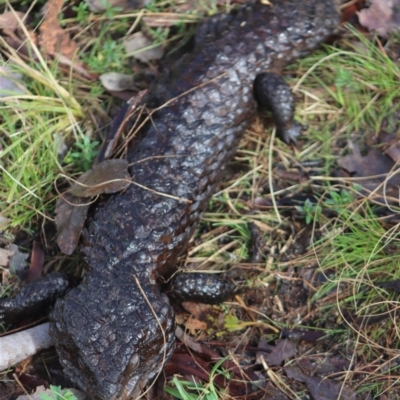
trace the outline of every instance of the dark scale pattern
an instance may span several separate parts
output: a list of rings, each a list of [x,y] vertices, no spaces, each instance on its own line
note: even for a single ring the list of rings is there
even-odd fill
[[[48,307],[53,305],[58,297],[62,297],[70,287],[71,279],[62,273],[53,273],[43,277],[43,278],[33,284],[29,284],[23,287],[17,295],[13,298],[2,299],[0,302],[0,324],[3,325],[14,324],[23,318],[26,318],[45,311]]]
[[[246,5],[234,14],[212,17],[199,27],[194,50],[180,60],[153,85],[144,101],[150,106],[159,106],[176,97],[180,97],[153,115],[141,142],[129,151],[128,158],[133,165],[130,171],[135,182],[150,189],[146,190],[134,185],[97,206],[87,224],[85,252],[89,269],[81,285],[71,290],[63,300],[59,300],[52,315],[52,332],[66,375],[93,399],[135,398],[163,366],[163,361],[170,356],[174,345],[173,313],[166,295],[160,293],[157,283],[157,276],[172,274],[178,256],[183,253],[200,217],[225,170],[226,163],[233,156],[244,131],[251,121],[256,108],[253,92],[253,84],[257,75],[263,72],[278,73],[282,67],[313,50],[337,28],[339,19],[332,0],[278,0],[273,7],[257,4]],[[276,99],[273,93],[257,93],[258,100],[276,110],[292,101],[290,91],[282,92]],[[290,132],[293,109],[277,118],[283,140],[295,140]],[[187,201],[172,199],[153,192],[155,191],[178,197]],[[266,86],[273,87],[270,78]]]
[[[219,304],[229,299],[235,292],[236,286],[223,280],[216,275],[205,273],[183,273],[183,272],[175,275],[170,282],[166,293],[168,294],[169,298],[177,302],[183,302],[188,300],[195,302],[201,302],[209,304]]]

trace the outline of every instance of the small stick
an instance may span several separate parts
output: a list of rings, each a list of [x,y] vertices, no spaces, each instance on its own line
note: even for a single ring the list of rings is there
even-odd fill
[[[45,323],[35,327],[8,335],[0,337],[0,372],[7,369],[42,350],[50,347],[54,344],[49,332],[49,323]]]

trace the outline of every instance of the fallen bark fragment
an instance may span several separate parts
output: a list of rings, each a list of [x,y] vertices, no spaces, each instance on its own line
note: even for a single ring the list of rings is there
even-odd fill
[[[6,370],[14,365],[44,349],[51,347],[53,343],[52,339],[49,334],[49,323],[45,323],[35,327],[9,335],[0,337],[0,371]]]

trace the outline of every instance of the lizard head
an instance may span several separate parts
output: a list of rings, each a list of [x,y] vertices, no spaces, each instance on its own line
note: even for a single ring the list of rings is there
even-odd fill
[[[91,273],[90,279],[85,279],[82,284],[70,291],[64,299],[57,302],[52,315],[51,334],[54,339],[57,351],[66,376],[93,399],[103,400],[137,398],[149,381],[155,378],[170,355],[174,344],[174,333],[173,314],[166,296],[159,293],[156,285],[145,283],[138,291],[138,282],[133,276],[125,275],[119,276],[114,279],[106,279],[102,276]]]

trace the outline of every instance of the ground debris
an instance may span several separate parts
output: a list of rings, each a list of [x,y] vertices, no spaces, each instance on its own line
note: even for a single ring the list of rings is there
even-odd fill
[[[339,398],[342,400],[356,400],[356,393],[352,390],[340,382],[334,381],[328,378],[311,377],[302,372],[301,368],[295,367],[286,367],[284,369],[288,377],[297,381],[305,383],[311,395],[314,400],[330,400]]]
[[[100,74],[99,78],[103,85],[106,90],[111,91],[123,91],[128,90],[133,88],[134,82],[134,77],[131,75],[113,72],[106,72],[108,73]]]
[[[376,31],[380,35],[384,37],[388,36],[388,34],[399,29],[400,25],[400,0],[372,0],[369,8],[361,10],[357,14],[361,25],[372,31]]]
[[[17,11],[7,11],[0,15],[0,28],[2,31],[4,41],[14,49],[26,56],[31,55],[31,44],[37,44],[37,34],[27,26],[25,26],[27,17],[28,17],[25,13]]]
[[[55,222],[57,227],[57,242],[60,249],[63,253],[69,255],[73,253],[78,243],[86,218],[89,208],[91,202],[83,198],[78,198],[68,193],[64,193],[57,202]]]
[[[131,178],[127,169],[128,165],[127,161],[120,159],[114,159],[110,160],[106,160],[94,165],[91,169],[83,174],[76,182],[73,188],[62,194],[57,204],[55,221],[57,226],[57,242],[62,252],[69,255],[74,251],[78,243],[86,218],[91,202],[90,198],[104,193],[111,194],[123,190],[131,184]]]
[[[349,370],[351,365],[350,361],[344,358],[337,356],[333,356],[330,354],[324,354],[320,355],[306,355],[297,359],[296,362],[297,366],[300,367],[303,372],[310,375],[316,375],[322,377],[342,372]]]
[[[284,361],[296,355],[297,351],[296,347],[297,343],[287,339],[277,341],[271,353],[266,355],[262,354],[261,355],[265,360],[269,366],[275,366],[279,365]]]
[[[124,45],[127,56],[131,56],[135,58],[144,63],[146,63],[152,60],[156,60],[160,59],[164,54],[164,50],[161,44],[154,44],[154,41],[146,36],[141,32],[137,32],[124,40]]]
[[[29,254],[21,251],[17,245],[13,244],[9,244],[6,248],[0,248],[0,266],[5,267],[9,267],[10,271],[13,273],[23,270],[26,266],[26,261],[29,256]]]
[[[14,31],[18,29],[20,25],[20,21],[24,19],[25,15],[23,12],[15,11],[8,11],[0,15],[0,29],[4,29]]]
[[[74,185],[69,191],[70,194],[76,197],[90,198],[102,194],[112,194],[127,188],[131,183],[131,177],[128,171],[128,161],[121,159],[110,159],[94,165],[90,170],[81,175]]]
[[[70,391],[74,395],[77,400],[84,400],[88,397],[82,392],[78,390],[73,388],[69,389],[66,388],[61,390],[60,388],[53,387],[53,390],[46,388],[43,386],[38,386],[33,394],[29,395],[23,395],[19,396],[16,400],[38,400],[51,399],[55,398],[54,395],[54,391],[58,392],[60,397],[56,398],[61,398],[66,400],[72,398],[65,392]]]
[[[150,0],[84,0],[86,4],[87,4],[91,11],[100,13],[106,11],[107,9],[114,8],[120,9],[126,12],[127,11],[135,9],[143,8],[145,5],[150,3]]]
[[[400,184],[400,174],[392,173],[395,166],[395,163],[387,155],[383,154],[378,150],[374,148],[368,148],[367,154],[363,156],[358,145],[351,143],[352,154],[347,155],[337,160],[339,167],[348,172],[352,177],[359,178],[366,178],[361,180],[357,180],[357,183],[365,189],[367,194],[375,191],[379,194],[387,197],[393,197],[397,199],[398,187]],[[381,185],[385,182],[384,189]],[[389,175],[391,179],[387,179]]]
[[[0,248],[0,266],[1,266],[5,267],[8,266],[10,255],[11,257],[14,253],[14,252],[8,249],[6,249]]]
[[[25,281],[28,283],[40,278],[42,275],[45,258],[45,252],[43,247],[40,241],[34,239],[33,246],[31,256],[31,261],[27,277]]]
[[[344,135],[351,134],[350,129],[340,131],[342,121],[334,118],[345,112],[337,98],[326,96],[326,89],[337,95],[341,90],[334,80],[336,65],[333,58],[327,68],[299,67],[301,74],[311,70],[319,82],[309,85],[304,80],[304,96],[309,103],[297,114],[311,127],[296,150],[283,147],[275,140],[271,146],[271,157],[266,158],[265,131],[249,131],[229,169],[233,177],[214,198],[194,241],[200,248],[191,256],[208,267],[214,263],[241,282],[246,289],[233,301],[220,307],[191,303],[177,306],[176,323],[187,330],[177,337],[181,342],[167,367],[167,379],[177,373],[185,380],[207,385],[216,363],[225,357],[217,383],[224,391],[228,384],[227,396],[250,400],[285,400],[293,397],[281,391],[257,361],[260,357],[285,385],[304,398],[324,399],[338,398],[343,381],[360,393],[359,399],[376,398],[359,384],[360,373],[345,375],[351,368],[350,360],[353,351],[361,370],[368,363],[350,343],[354,338],[351,333],[344,337],[345,322],[363,335],[365,327],[374,330],[399,317],[396,304],[400,285],[396,275],[373,276],[368,284],[383,288],[377,290],[385,302],[393,298],[393,311],[381,311],[365,303],[366,312],[360,316],[350,307],[337,313],[337,304],[354,295],[350,283],[338,280],[336,267],[342,268],[340,263],[327,269],[323,254],[318,247],[337,235],[342,226],[332,224],[345,211],[353,212],[358,203],[365,200],[365,196],[380,186],[377,197],[390,196],[398,200],[399,181],[395,175],[400,153],[394,129],[382,128],[393,133],[389,149],[382,142],[363,153],[357,145],[347,141],[351,154],[343,157]],[[129,63],[118,63],[118,56],[108,64],[103,61],[110,55],[102,50],[103,44],[116,44],[126,60],[123,45],[126,36],[141,27],[146,36],[157,28],[168,28],[167,42],[176,32],[176,22],[191,25],[203,15],[211,12],[209,5],[190,0],[170,5],[163,12],[140,10],[135,30],[115,24],[126,19],[120,12],[143,6],[148,0],[78,0],[71,3],[48,0],[47,12],[38,41],[34,30],[29,27],[33,14],[7,13],[0,15],[0,28],[8,42],[14,37],[18,54],[24,52],[38,62],[32,48],[39,43],[41,52],[46,55],[68,58],[73,65],[77,59],[76,49],[81,48],[80,56],[98,73],[105,72],[100,78],[110,92],[122,90],[120,98],[126,99],[150,84],[158,63],[149,61],[157,58],[143,51],[145,66],[129,57]],[[126,188],[108,186],[101,177],[108,171],[95,168],[85,176],[68,192],[61,195],[57,208],[58,243],[63,253],[71,254],[76,248],[93,196]],[[357,0],[352,16],[366,3],[372,6],[358,14],[362,25],[383,35],[397,29],[396,0],[366,2]],[[383,400],[388,386],[393,392],[386,398],[393,399],[395,375],[386,377],[375,372],[396,352],[398,342],[390,332],[373,337],[368,330],[364,337],[382,346],[376,369],[365,373],[365,387],[375,381],[380,386],[375,393]],[[136,95],[136,109],[130,103],[119,114],[97,160],[110,158],[134,113],[142,114],[141,95]],[[360,78],[359,68],[351,74],[352,81],[365,82],[368,107],[375,106],[373,94],[385,98],[386,88],[378,79]],[[101,132],[120,106],[108,103],[109,93],[98,95],[102,105],[103,119],[96,118],[96,130]],[[360,184],[353,203],[340,202],[333,207],[331,190],[339,193]],[[325,140],[321,133],[314,141],[314,133],[322,127],[329,127],[329,154],[321,152]],[[43,249],[33,247],[31,265],[38,265],[38,272],[43,268]],[[92,95],[93,83],[78,83],[79,93],[97,104]],[[89,13],[82,20],[72,8],[87,5],[94,11],[105,15]],[[20,87],[26,81],[30,91],[31,83],[17,75],[10,77],[5,72],[6,84],[13,82]],[[125,52],[153,46],[163,48],[158,37]],[[384,238],[394,242],[391,255],[395,260],[398,254],[397,236]],[[354,399],[354,393],[344,386],[341,399]],[[321,295],[318,289],[331,281],[332,287]],[[360,124],[360,138],[372,127]],[[332,81],[322,86],[327,71],[333,75]],[[103,39],[96,41],[102,35],[103,23],[110,26]],[[46,259],[60,257],[46,248]],[[337,71],[351,71],[351,63],[345,64]],[[63,86],[66,75],[57,72],[56,76]],[[311,222],[305,222],[307,207],[312,213]],[[88,107],[88,115],[98,115],[98,109]],[[10,248],[2,249],[8,264]],[[390,51],[391,46],[383,42],[382,52]],[[128,174],[107,180],[131,179]],[[66,43],[66,54],[55,42]],[[344,98],[351,92],[353,85],[342,92]],[[359,298],[356,307],[364,307],[364,298]],[[337,176],[339,170],[339,185],[331,189]],[[290,79],[298,73],[291,69],[287,74]],[[390,105],[397,109],[397,94]],[[223,7],[223,0],[218,0],[213,6]],[[355,269],[354,260],[348,260],[348,266]],[[362,63],[354,65],[368,65],[364,53]],[[278,219],[270,212],[275,206]],[[265,159],[272,160],[270,171]],[[377,107],[373,115],[384,112]],[[100,51],[89,54],[98,45]],[[331,254],[339,252],[333,245]],[[361,288],[359,296],[368,291]],[[218,260],[207,263],[213,256]],[[56,20],[63,20],[64,28]],[[230,379],[223,379],[225,371]],[[146,75],[140,76],[145,67]],[[336,159],[340,167],[335,169]]]
[[[39,42],[42,50],[47,54],[55,56],[61,54],[70,60],[74,60],[74,63],[79,63],[78,56],[78,46],[69,36],[67,32],[62,28],[59,22],[58,17],[64,4],[64,0],[55,0],[46,3],[44,12],[45,14],[39,29],[40,33]]]

